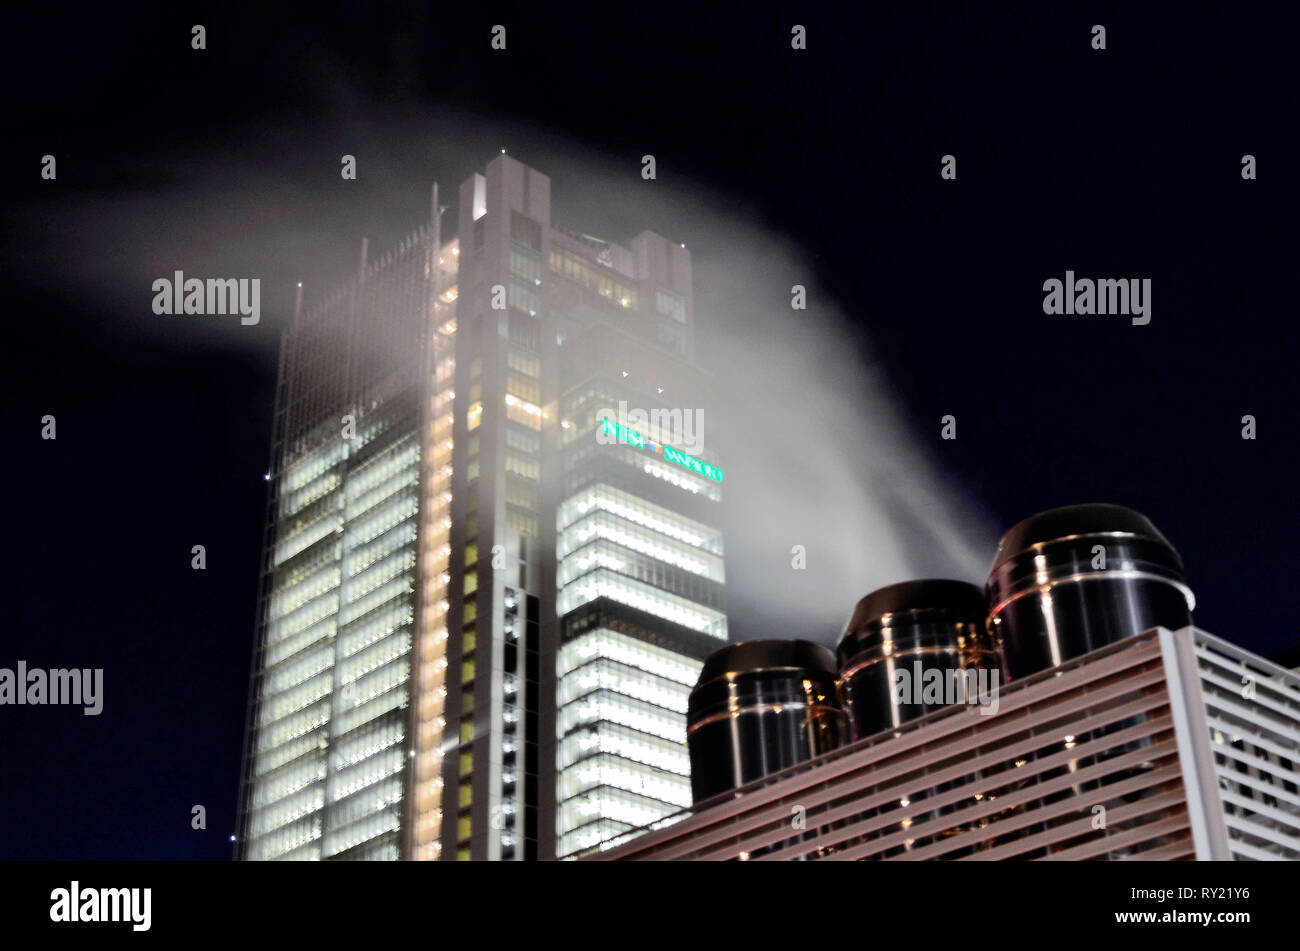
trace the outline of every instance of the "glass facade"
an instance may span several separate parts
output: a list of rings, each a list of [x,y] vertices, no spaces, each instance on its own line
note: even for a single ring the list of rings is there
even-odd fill
[[[353,440],[336,437],[291,464],[283,475],[260,693],[245,848],[249,859],[332,858],[360,850],[356,858],[397,858],[402,796],[414,600],[410,577],[415,567],[420,449],[415,432],[392,438],[382,410],[360,424]]]
[[[439,814],[429,809],[441,746],[441,647],[446,642],[447,478],[450,472],[451,334],[451,302],[434,297],[434,257],[455,258],[454,244],[438,252],[432,230],[423,227],[308,314],[298,312],[285,338],[277,402],[260,629],[251,690],[238,852],[248,860],[394,860],[406,855],[437,857]]]
[[[640,447],[597,439],[604,407],[618,406],[617,389],[597,382],[574,388],[565,402],[562,432],[567,495],[556,508],[556,613],[563,621],[557,661],[557,857],[573,856],[690,806],[691,790],[685,727],[687,700],[707,653],[728,638],[721,593],[725,579],[721,534],[704,520],[721,493],[715,483],[683,473]],[[603,606],[616,605],[624,620],[606,623]],[[671,434],[654,429],[653,438],[666,441]]]

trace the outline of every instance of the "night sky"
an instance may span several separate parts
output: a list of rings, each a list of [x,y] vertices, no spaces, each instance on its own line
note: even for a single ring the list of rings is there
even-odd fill
[[[803,249],[819,286],[852,321],[844,339],[868,349],[934,465],[1002,528],[1045,508],[1082,501],[1114,501],[1144,511],[1180,551],[1198,599],[1197,625],[1266,656],[1297,644],[1295,293],[1294,36],[1268,6],[1179,4],[1141,13],[1130,4],[747,4],[653,4],[626,7],[320,5],[294,10],[206,5],[145,11],[40,5],[8,13],[5,258],[10,287],[0,365],[9,584],[0,666],[105,667],[105,713],[89,718],[73,707],[0,707],[0,858],[227,858],[233,825],[254,617],[278,331],[286,318],[291,260],[321,287],[350,272],[362,233],[379,249],[419,223],[420,191],[395,192],[387,171],[415,160],[390,133],[428,109],[519,127],[510,152],[556,177],[557,218],[562,175],[535,160],[559,137],[636,175],[642,153],[655,153],[660,177],[706,188]],[[101,224],[125,208],[154,277],[218,251],[264,281],[261,327],[160,333],[146,279],[118,273]],[[1081,276],[1151,278],[1153,320],[1044,316],[1042,282],[1069,269]],[[499,143],[472,132],[463,154],[426,157],[447,190],[491,159]],[[735,607],[732,638],[810,634],[762,627],[762,605]],[[187,231],[187,201],[220,208],[220,231]],[[358,152],[363,174],[350,192],[340,190],[338,155]],[[694,242],[696,277],[728,265]],[[243,230],[285,234],[273,260]],[[940,181],[940,155],[957,155],[958,180]],[[939,440],[940,417],[957,415],[959,438]],[[508,26],[507,51],[488,48],[495,23]],[[57,156],[57,181],[40,180],[40,157]],[[190,570],[190,547],[206,545],[208,569]],[[206,25],[208,50],[190,49],[192,24]],[[1242,181],[1241,156],[1257,156],[1258,181]],[[207,830],[190,829],[191,805],[206,805]],[[794,23],[807,26],[808,49],[790,49]],[[1107,50],[1091,49],[1091,25],[1106,25]],[[44,415],[57,417],[57,440],[39,438]],[[1240,438],[1245,414],[1257,418],[1258,439]],[[728,573],[743,572],[743,553],[730,552]],[[149,211],[161,189],[179,198]]]

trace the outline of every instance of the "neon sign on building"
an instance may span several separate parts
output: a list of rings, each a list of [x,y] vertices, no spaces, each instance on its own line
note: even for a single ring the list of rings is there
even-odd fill
[[[604,417],[600,420],[602,434],[613,436],[620,442],[660,455],[672,462],[717,482],[722,482],[726,475],[721,468],[709,464],[669,446],[657,444],[636,431]]]

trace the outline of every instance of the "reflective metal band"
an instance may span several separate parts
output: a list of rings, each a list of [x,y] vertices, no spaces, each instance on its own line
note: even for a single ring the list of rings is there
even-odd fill
[[[990,571],[990,575],[996,572],[1002,565],[1027,553],[1060,542],[1065,542],[1100,537],[1145,539],[1157,545],[1163,544],[1156,539],[1132,532],[1117,531],[1101,532],[1082,533],[1063,536],[1035,543],[1010,555],[1001,558]]]
[[[841,672],[840,680],[846,680],[861,670],[877,664],[889,658],[902,658],[925,654],[936,654],[940,653],[961,656],[965,654],[975,654],[997,656],[997,651],[996,647],[991,646],[986,648],[964,650],[932,647],[928,648],[921,648],[911,651],[878,656],[858,663]],[[971,669],[966,666],[959,669]]]
[[[887,612],[861,626],[865,629],[876,625],[881,632],[903,625],[895,625],[889,622],[896,618],[902,618],[915,615],[934,614],[945,612],[944,608],[929,607],[909,609],[901,612]],[[934,623],[945,628],[962,627],[968,626],[977,628],[981,622],[968,620],[958,620],[953,618],[952,612],[941,614],[940,620]],[[848,629],[839,639],[836,646],[837,652],[844,642],[854,637],[858,631]]]
[[[1189,611],[1195,610],[1195,596],[1187,585],[1166,576],[1149,572],[1133,570],[1101,570],[1076,573],[1058,578],[1053,578],[1043,583],[1036,583],[1031,587],[1009,596],[990,609],[988,619],[991,628],[992,621],[1006,606],[1027,596],[1049,592],[1053,587],[1064,584],[1089,580],[1105,580],[1119,578],[1154,581],[1166,584],[1179,590],[1183,595]]]
[[[723,681],[733,681],[737,678],[754,674],[778,671],[788,671],[798,673],[800,680],[811,680],[821,676],[834,680],[835,673],[821,670],[811,671],[805,667],[785,665],[783,666],[773,666],[749,668],[737,671],[730,671],[705,681],[696,683],[692,691],[700,689],[708,685]]]
[[[692,733],[699,728],[722,719],[730,719],[741,714],[773,712],[779,712],[789,709],[816,711],[828,711],[840,716],[846,716],[845,711],[840,707],[824,704],[811,704],[796,702],[789,703],[770,703],[758,704],[712,714],[688,726],[688,735]]]

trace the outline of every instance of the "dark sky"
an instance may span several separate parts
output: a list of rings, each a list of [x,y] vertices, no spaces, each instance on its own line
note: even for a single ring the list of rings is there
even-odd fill
[[[466,115],[532,130],[510,144],[526,163],[561,138],[615,164],[655,153],[660,176],[704,186],[801,247],[839,311],[853,316],[847,339],[871,350],[935,465],[1003,528],[1036,511],[1077,501],[1113,501],[1145,511],[1180,550],[1198,600],[1197,624],[1264,655],[1295,645],[1297,333],[1293,292],[1296,197],[1293,34],[1269,6],[1177,4],[1139,13],[1129,4],[658,4],[493,6],[491,12],[364,4],[131,11],[33,4],[8,14],[5,263],[11,281],[0,371],[10,590],[0,666],[106,667],[106,712],[94,718],[74,708],[0,708],[0,858],[226,858],[233,820],[255,598],[277,328],[283,325],[289,262],[321,281],[352,268],[360,233],[380,247],[417,223],[418,192],[396,194],[384,171],[411,161],[397,135],[424,111]],[[159,333],[137,275],[122,274],[102,223],[128,214],[155,277],[217,250],[268,277],[259,336]],[[1082,276],[1151,278],[1152,324],[1135,328],[1122,318],[1050,318],[1042,315],[1042,282],[1071,268]],[[449,186],[489,160],[497,147],[467,122],[465,151],[428,159]],[[339,190],[338,155],[359,152],[364,173],[350,193]],[[297,234],[269,259],[242,232]],[[761,610],[741,604],[747,637],[792,634],[761,628]],[[194,226],[196,203],[223,223],[212,234]],[[939,181],[939,157],[957,155],[958,181]],[[956,414],[960,438],[940,442],[938,419]],[[57,155],[58,181],[40,181],[40,156]],[[507,25],[507,52],[489,50],[492,24]],[[807,26],[808,50],[790,50],[791,24]],[[208,570],[190,570],[189,548],[206,544]],[[190,50],[191,24],[207,26],[207,51]],[[1244,153],[1258,157],[1259,180],[1240,179]],[[58,440],[39,439],[43,415],[57,416]],[[207,830],[190,829],[191,805],[207,806]],[[1107,50],[1089,48],[1094,23],[1107,26]],[[1259,439],[1239,438],[1244,414],[1257,417]],[[726,267],[701,248],[696,268]]]

